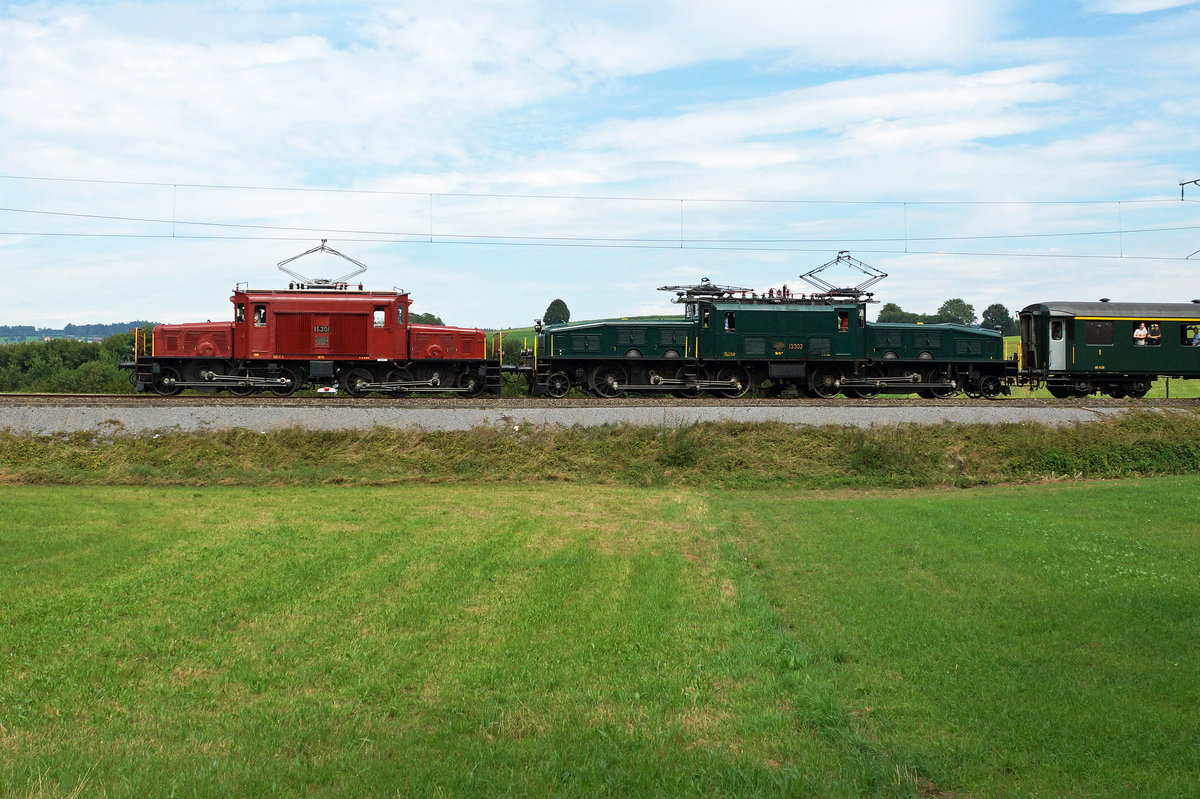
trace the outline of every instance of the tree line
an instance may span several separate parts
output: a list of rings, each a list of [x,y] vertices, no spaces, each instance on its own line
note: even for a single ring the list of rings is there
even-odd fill
[[[99,343],[67,339],[56,339],[4,345],[0,347],[0,391],[38,393],[127,393],[131,390],[130,373],[117,370],[118,362],[132,360],[133,333],[124,332],[109,336]]]
[[[937,312],[933,314],[922,314],[905,312],[896,303],[887,303],[882,306],[877,318],[877,322],[920,323],[930,324],[941,323],[952,323],[970,326],[976,324],[976,315],[974,307],[961,298],[951,298],[942,303]],[[988,329],[998,328],[1004,336],[1015,335],[1018,331],[1017,319],[1003,304],[995,303],[986,308],[979,319],[979,326]]]

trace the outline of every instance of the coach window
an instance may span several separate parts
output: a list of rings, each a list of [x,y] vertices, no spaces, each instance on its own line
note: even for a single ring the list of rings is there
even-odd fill
[[[1064,324],[1062,320],[1053,320],[1051,323],[1051,338],[1055,341],[1061,341],[1064,336]]]
[[[381,328],[385,326],[385,316],[386,310],[385,306],[378,306],[374,308],[373,319],[374,327]]]
[[[254,322],[255,326],[266,326],[266,306],[264,305],[258,304],[254,306]]]
[[[724,316],[724,329],[728,331],[732,331],[736,329],[735,312],[726,312]]]
[[[1200,347],[1200,325],[1181,325],[1181,346],[1193,346]]]
[[[237,303],[235,306],[235,322],[241,323],[245,321],[245,303]]]
[[[1091,346],[1112,346],[1113,342],[1113,323],[1110,321],[1087,321],[1085,325],[1085,344]]]

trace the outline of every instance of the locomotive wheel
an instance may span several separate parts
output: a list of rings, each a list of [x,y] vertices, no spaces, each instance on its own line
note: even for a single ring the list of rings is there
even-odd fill
[[[861,387],[848,390],[851,396],[863,399],[871,399],[876,397],[882,392],[882,387],[874,386],[875,387],[863,388]],[[862,379],[869,380],[877,380],[883,377],[882,371],[879,367],[873,366],[868,366],[863,371]]]
[[[751,387],[751,377],[749,372],[745,367],[733,365],[721,367],[716,378],[720,382],[736,380],[736,387],[721,390],[717,393],[724,397],[734,399],[745,396]]]
[[[255,387],[248,385],[231,385],[229,388],[230,393],[238,397],[246,397],[252,395],[256,391]],[[250,376],[250,370],[244,367],[233,370],[233,376],[241,378]]]
[[[936,399],[943,399],[951,397],[958,391],[957,387],[945,383],[944,386],[928,389],[930,396]],[[942,383],[943,377],[939,370],[931,370],[924,375],[924,382],[929,383]]]
[[[1002,385],[1000,379],[993,375],[987,375],[980,378],[979,383],[979,392],[982,397],[988,400],[995,400],[1002,394]]]
[[[359,387],[362,385],[375,382],[370,372],[365,369],[352,369],[343,377],[343,387],[350,396],[360,398],[367,395],[370,391]]]
[[[681,366],[675,373],[674,377],[678,380],[688,379],[689,376],[694,373],[697,379],[701,381],[709,380],[707,372],[703,367]],[[674,391],[673,395],[679,398],[690,399],[695,399],[701,397],[702,391],[698,389],[685,389]]]
[[[622,391],[614,386],[627,383],[627,373],[623,366],[616,364],[602,364],[593,371],[591,378],[592,392],[597,396],[603,398],[614,398],[621,395]]]
[[[186,380],[190,382],[199,382],[205,380],[201,375],[206,372],[221,373],[225,371],[221,363],[214,361],[196,361],[185,368]],[[223,387],[218,384],[198,386],[191,387],[198,393],[209,394],[215,394],[221,391]]]
[[[571,389],[571,381],[569,375],[561,371],[550,374],[547,379],[546,389],[547,393],[551,398],[558,399],[564,398]]]
[[[404,368],[390,369],[386,374],[383,382],[387,383],[404,382],[411,382],[413,377],[410,371]],[[402,388],[393,392],[395,396],[404,396],[410,393],[407,388]]]
[[[468,371],[460,374],[457,379],[456,383],[458,388],[463,390],[462,395],[471,398],[478,397],[482,392],[484,388],[483,382],[477,374],[472,374]]]
[[[175,367],[162,367],[159,375],[154,378],[152,385],[153,390],[158,394],[162,396],[173,396],[179,394],[182,389],[178,384],[180,380],[180,373]]]
[[[809,388],[820,398],[827,399],[835,397],[841,390],[839,385],[842,375],[839,369],[831,366],[819,366],[810,371]]]
[[[296,372],[291,367],[284,367],[279,370],[278,377],[290,381],[289,383],[281,386],[277,386],[270,388],[271,393],[279,397],[288,397],[295,393],[299,388],[301,382]]]

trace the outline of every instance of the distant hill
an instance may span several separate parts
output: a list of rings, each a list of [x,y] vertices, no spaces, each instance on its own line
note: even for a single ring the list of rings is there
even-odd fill
[[[142,327],[155,324],[147,321],[133,321],[120,323],[75,325],[67,324],[63,329],[43,328],[27,325],[0,325],[0,343],[19,343],[27,341],[38,341],[49,338],[53,339],[58,338],[85,340],[102,339],[115,334],[124,333],[135,327]]]

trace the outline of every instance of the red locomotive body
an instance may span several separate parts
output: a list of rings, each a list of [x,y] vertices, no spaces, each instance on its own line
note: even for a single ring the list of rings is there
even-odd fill
[[[224,390],[242,396],[266,390],[284,397],[304,386],[339,386],[352,395],[450,391],[470,395],[499,391],[499,357],[488,358],[486,335],[483,330],[408,323],[410,300],[408,293],[355,290],[342,282],[277,290],[235,290],[232,297],[234,322],[161,325],[154,329],[150,348],[140,341],[134,368],[136,388],[170,396],[186,388],[208,393]]]

